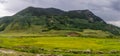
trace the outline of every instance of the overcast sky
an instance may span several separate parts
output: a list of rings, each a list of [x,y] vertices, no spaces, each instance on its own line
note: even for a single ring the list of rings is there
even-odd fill
[[[30,6],[45,8],[51,7],[58,8],[64,10],[79,10],[88,9],[90,10],[95,14],[100,17],[107,22],[115,25],[120,26],[120,0],[0,0],[0,17],[6,16],[10,16],[27,7]]]

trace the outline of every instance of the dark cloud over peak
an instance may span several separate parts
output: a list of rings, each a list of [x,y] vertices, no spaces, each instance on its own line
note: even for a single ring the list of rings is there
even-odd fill
[[[112,23],[116,25],[120,25],[120,24],[117,24],[120,22],[120,16],[119,18],[120,14],[120,0],[0,0],[0,12],[4,11],[1,15],[0,13],[1,16],[3,13],[7,13],[4,15],[8,15],[8,13],[14,14],[21,10],[30,6],[43,8],[47,8],[52,7],[64,10],[81,10],[88,9],[90,10],[98,16],[99,16],[106,21]],[[118,23],[113,23],[117,21]]]

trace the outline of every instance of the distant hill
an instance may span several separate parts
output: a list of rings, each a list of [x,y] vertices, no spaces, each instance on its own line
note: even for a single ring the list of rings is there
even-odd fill
[[[116,26],[109,24],[107,24],[104,20],[97,16],[92,13],[91,11],[87,10],[80,10],[64,11],[59,9],[53,8],[41,8],[29,7],[19,12],[12,16],[8,16],[0,18],[0,31],[3,32],[29,32],[27,33],[36,32],[46,32],[50,30],[65,30],[78,31],[82,31],[83,29],[87,29],[98,30],[107,31],[115,35],[119,35],[120,33],[120,28]]]

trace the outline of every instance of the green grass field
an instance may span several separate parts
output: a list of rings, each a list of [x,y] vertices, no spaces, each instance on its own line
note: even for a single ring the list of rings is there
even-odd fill
[[[71,52],[66,52],[72,50],[72,51],[76,50],[74,51],[79,50],[92,50],[93,53],[99,52],[103,53],[102,52],[106,54],[109,54],[107,53],[111,54],[110,52],[114,50],[116,51],[120,51],[120,39],[116,39],[104,38],[93,38],[77,37],[1,37],[0,40],[0,47],[3,48],[10,49],[18,51],[33,53],[37,53],[42,54],[40,53],[49,54],[63,54],[67,55],[68,53],[68,55],[72,54],[72,55],[77,53]],[[119,54],[118,52],[117,54]]]

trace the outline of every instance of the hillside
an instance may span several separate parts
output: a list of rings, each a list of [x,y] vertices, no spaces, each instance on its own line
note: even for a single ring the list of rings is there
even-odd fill
[[[83,29],[87,29],[98,30],[106,31],[115,35],[119,35],[120,33],[120,28],[116,26],[108,24],[102,19],[99,17],[93,14],[91,11],[87,10],[80,10],[64,11],[59,9],[53,8],[41,8],[29,7],[19,12],[12,16],[8,16],[0,18],[0,31],[3,32],[7,33],[8,32],[26,32],[28,33],[37,32],[37,33],[50,31],[51,30],[63,30],[78,31],[83,31]]]

